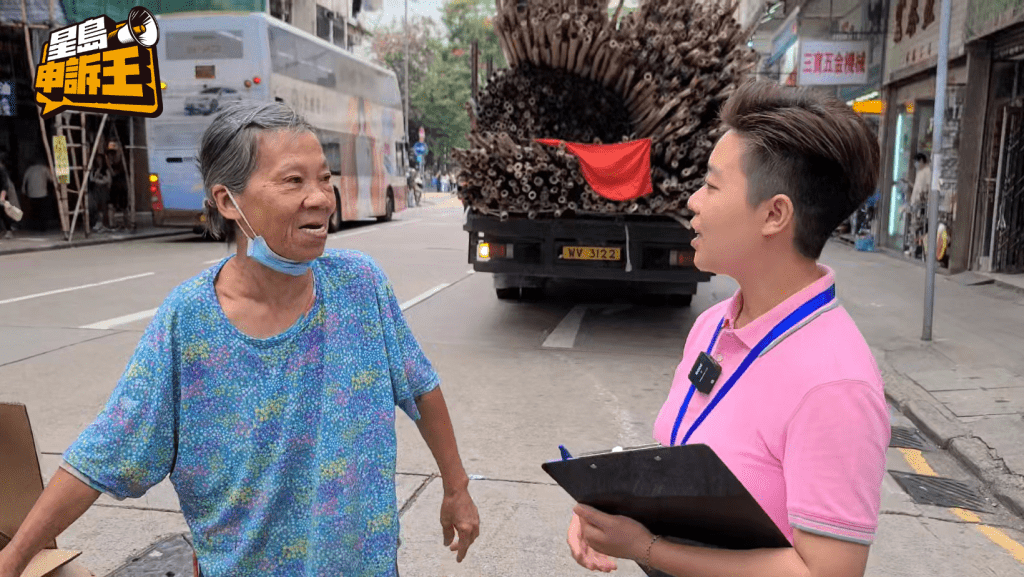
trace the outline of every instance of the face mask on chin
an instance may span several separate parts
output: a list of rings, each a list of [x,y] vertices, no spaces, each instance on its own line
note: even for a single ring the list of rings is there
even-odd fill
[[[269,247],[264,238],[260,235],[251,238],[243,229],[243,233],[249,240],[247,251],[248,257],[273,270],[293,276],[301,276],[310,270],[313,260],[301,262],[287,259],[277,254]],[[255,231],[238,205],[230,191],[228,191],[229,198],[241,215],[248,228],[255,234]]]

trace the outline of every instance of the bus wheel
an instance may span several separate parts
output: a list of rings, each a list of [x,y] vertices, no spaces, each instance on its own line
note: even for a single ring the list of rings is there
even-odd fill
[[[393,193],[389,190],[387,198],[385,215],[377,217],[378,222],[390,222],[392,219],[394,211],[394,200]]]
[[[331,216],[328,226],[328,232],[333,233],[339,231],[342,225],[343,220],[341,199],[340,198],[340,194],[336,186],[334,189],[334,193],[336,200],[336,210]]]

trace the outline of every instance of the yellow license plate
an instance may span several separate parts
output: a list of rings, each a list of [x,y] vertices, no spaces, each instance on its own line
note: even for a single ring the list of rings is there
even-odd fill
[[[592,247],[564,246],[562,250],[562,258],[568,260],[586,260],[609,261],[617,261],[621,260],[621,248]]]

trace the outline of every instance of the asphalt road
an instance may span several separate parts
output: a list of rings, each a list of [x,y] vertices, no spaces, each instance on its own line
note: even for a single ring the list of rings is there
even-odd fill
[[[699,313],[736,290],[731,280],[718,277],[702,286],[689,308],[646,307],[632,303],[626,294],[594,293],[578,283],[553,286],[545,300],[535,303],[497,301],[489,275],[470,272],[461,206],[448,195],[429,195],[425,206],[400,213],[392,223],[357,223],[331,236],[328,247],[361,250],[376,259],[390,277],[416,337],[442,377],[461,452],[481,514],[482,534],[462,565],[445,549],[437,519],[441,493],[433,460],[412,422],[399,412],[398,502],[403,511],[400,562],[403,577],[587,575],[570,557],[564,536],[573,502],[541,469],[541,463],[558,458],[561,443],[575,453],[652,443],[651,425],[665,398],[690,325]],[[47,478],[55,470],[61,453],[102,409],[153,312],[173,288],[227,254],[225,245],[193,239],[165,239],[0,257],[0,400],[27,403]],[[881,525],[869,564],[869,576],[1024,575],[1024,525],[997,506],[971,524],[952,509],[915,504],[887,474]],[[57,541],[62,547],[85,551],[80,560],[99,575],[106,575],[163,536],[187,531],[171,486],[165,480],[142,499],[119,502],[105,497]],[[938,474],[972,482],[943,452],[930,452],[927,461]],[[890,449],[889,470],[914,471],[903,453]],[[634,563],[620,563],[618,574],[631,577],[644,575]],[[979,524],[997,530],[1010,541],[1001,543],[977,528]],[[895,413],[894,424],[909,424]]]

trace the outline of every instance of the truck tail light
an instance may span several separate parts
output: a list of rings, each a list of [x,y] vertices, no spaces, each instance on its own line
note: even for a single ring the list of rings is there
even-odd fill
[[[497,244],[486,242],[479,242],[477,249],[477,254],[478,260],[505,259],[509,259],[513,258],[514,244]]]
[[[149,189],[151,196],[152,210],[157,211],[162,211],[164,209],[160,187],[159,178],[157,174],[150,174],[149,179],[150,184]]]
[[[694,253],[692,250],[671,250],[669,254],[669,265],[675,267],[688,267],[693,265]]]

